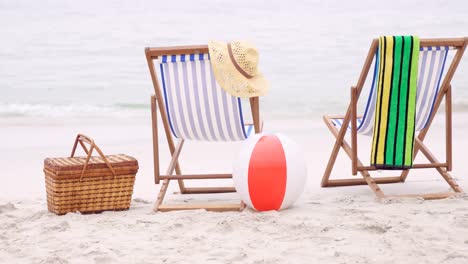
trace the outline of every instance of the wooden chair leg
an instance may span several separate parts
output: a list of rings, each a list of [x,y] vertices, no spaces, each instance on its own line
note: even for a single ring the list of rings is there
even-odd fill
[[[401,182],[405,182],[406,180],[410,170],[405,170],[401,172],[400,176],[400,180]]]
[[[244,208],[242,204],[162,204],[167,191],[170,181],[169,179],[164,179],[154,207],[154,211],[164,211],[185,210],[204,209],[210,211],[240,211]],[[235,187],[198,187],[188,188],[184,187],[184,193],[187,194],[215,193],[220,193],[235,192]],[[177,173],[176,169],[178,162],[179,157],[183,147],[185,141],[180,139],[177,145],[174,150],[173,155],[166,172],[166,175],[173,175],[175,171],[177,175],[182,175]]]
[[[178,159],[182,149],[184,142],[184,140],[180,140],[178,144],[173,153],[172,158],[167,169],[166,174],[167,175],[172,175],[178,163]],[[162,184],[154,207],[154,211],[158,211],[162,203],[168,188],[170,180],[166,179],[164,179]]]
[[[445,168],[437,167],[435,168],[444,179],[456,193],[462,193],[463,191],[461,187],[458,184],[451,176],[448,171]],[[416,137],[415,142],[418,146],[418,147],[421,151],[427,158],[431,163],[439,163],[439,162],[436,157],[432,154],[422,141],[417,138]]]
[[[160,179],[159,178],[160,174],[159,161],[159,147],[158,130],[157,111],[156,113],[157,101],[155,95],[151,95],[151,108],[152,128],[153,150],[153,158],[154,174],[154,178],[155,184],[159,184]]]
[[[343,142],[344,136],[338,139],[338,134],[334,133],[336,129],[335,127],[331,128],[329,127],[330,119],[326,116],[324,116],[323,119],[328,128],[330,129],[336,140],[326,168],[324,174],[322,178],[321,185],[323,187],[327,187],[329,183],[329,179],[336,160],[338,154],[342,145],[342,140]]]
[[[393,183],[402,182],[401,177],[387,177],[375,178],[371,177],[368,171],[360,171],[363,178],[361,179],[343,179],[331,180],[327,178],[326,187],[361,185],[367,184],[372,190],[378,198],[412,198],[435,199],[441,199],[453,196],[463,192],[462,188],[457,183],[445,169],[440,167],[435,168],[451,187],[454,192],[433,193],[419,194],[392,195],[388,196],[384,194],[378,185],[380,183]],[[419,138],[415,138],[415,145],[431,163],[440,163]],[[338,131],[329,118],[324,118],[325,122],[330,130],[338,141]],[[352,151],[351,147],[345,139],[341,139],[341,147],[346,153],[351,158],[352,156]],[[362,166],[361,160],[357,159],[358,165]]]
[[[399,182],[399,177],[387,177],[376,179],[372,178],[368,171],[363,170],[359,171],[363,179],[350,179],[330,180],[329,177],[336,159],[338,152],[341,148],[345,151],[349,158],[352,158],[353,153],[351,148],[344,138],[340,139],[338,138],[339,132],[328,117],[324,117],[324,121],[329,129],[335,137],[338,144],[342,147],[337,150],[332,152],[333,161],[329,162],[330,168],[327,167],[322,184],[325,179],[325,185],[321,185],[324,187],[347,186],[355,185],[368,184],[371,189],[379,199],[386,197],[380,188],[377,183],[379,179],[381,183],[390,183]],[[359,167],[363,165],[359,158],[356,157],[356,161]]]
[[[159,194],[158,193],[157,199],[155,203],[153,211],[154,210],[156,213],[159,209],[159,208],[163,201],[167,191],[169,184],[170,180],[165,179],[162,183]]]
[[[432,123],[435,114],[438,108],[443,95],[445,98],[445,102],[446,106],[445,111],[446,111],[445,115],[446,135],[446,159],[448,170],[451,171],[452,169],[452,111],[451,84],[448,84],[446,89],[441,89],[446,91],[437,96],[437,101],[433,111],[426,126],[419,134],[415,139],[417,139],[423,142],[430,126]],[[409,174],[409,170],[406,170],[401,173],[400,177],[402,182],[404,182]],[[413,161],[414,161],[419,151],[419,147],[415,145],[413,156]]]
[[[179,154],[180,156],[180,152],[182,147],[181,145],[179,150],[178,150],[179,146],[177,146],[174,151],[173,154],[178,151],[179,153],[177,155],[177,159],[175,163],[175,167],[174,168],[177,175],[182,175],[181,168],[180,170],[180,165],[178,159]],[[179,179],[177,181],[179,188],[180,193],[186,193],[186,189],[184,181],[185,180]],[[182,140],[177,144],[183,145],[183,140]]]
[[[233,187],[187,187],[185,191],[185,194],[201,194],[220,193],[225,193],[236,192],[236,189]]]
[[[203,209],[209,211],[221,212],[228,211],[241,211],[245,209],[245,205],[243,202],[237,203],[228,203],[218,204],[220,203],[212,204],[208,203],[204,204],[163,204],[164,199],[168,189],[169,184],[171,180],[164,179],[162,183],[161,188],[154,206],[154,211],[157,212],[159,211],[164,212],[180,210],[192,210]],[[220,193],[235,192],[235,188],[231,187],[207,187],[203,188],[186,188],[186,194],[216,193]]]
[[[227,203],[225,204],[162,204],[158,207],[158,211],[165,212],[173,211],[186,210],[198,210],[202,209],[203,210],[217,212],[238,211],[242,211],[245,207],[240,203],[235,204],[233,203]]]
[[[160,211],[162,212],[166,212],[180,210],[194,210],[203,209],[209,211],[219,212],[232,211],[242,211],[245,209],[245,205],[243,202],[237,203],[221,203],[212,204],[208,203],[204,204],[162,204],[167,191],[170,181],[166,179],[163,182],[155,204],[153,210],[156,212]],[[187,188],[188,193],[210,193],[205,191],[201,192],[191,192],[190,188]],[[227,192],[225,191],[219,191],[219,190],[215,193]]]
[[[173,139],[170,133],[169,128],[167,117],[162,111],[165,111],[163,106],[158,100],[157,96],[152,94],[151,99],[151,110],[153,130],[153,148],[154,170],[154,175],[156,184],[160,183],[159,182],[159,177],[160,173],[159,169],[159,144],[158,131],[157,110],[159,109],[161,116],[162,121],[165,131],[167,141],[171,155],[175,152],[176,148],[175,150]],[[185,186],[183,180],[177,180],[181,194],[185,192]],[[175,168],[177,174],[181,174],[180,166],[177,161]]]
[[[446,139],[446,155],[447,171],[452,171],[452,92],[451,85],[449,85],[445,95],[445,115],[446,129],[445,133]]]

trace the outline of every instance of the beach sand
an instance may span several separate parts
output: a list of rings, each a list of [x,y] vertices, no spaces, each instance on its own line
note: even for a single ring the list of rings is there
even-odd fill
[[[247,209],[242,212],[213,213],[200,210],[163,213],[153,213],[152,208],[159,186],[153,184],[151,128],[149,116],[139,117],[80,119],[5,118],[0,121],[2,183],[0,187],[0,263],[288,263],[468,263],[468,196],[464,195],[444,200],[426,201],[419,199],[398,199],[377,201],[368,186],[329,188],[320,188],[320,181],[334,141],[319,116],[271,116],[265,115],[265,132],[280,131],[303,146],[308,166],[308,181],[304,193],[292,208],[283,211],[259,212]],[[44,176],[42,172],[43,159],[49,156],[67,156],[78,131],[90,135],[106,154],[125,153],[138,158],[140,167],[137,177],[131,208],[127,211],[84,215],[75,212],[59,217],[48,212],[45,197]],[[187,144],[181,159],[182,170],[196,173],[229,171],[240,143],[217,144],[194,142]],[[395,194],[448,191],[449,187],[434,170],[423,170],[410,174],[406,183],[380,186],[386,194]],[[468,170],[465,151],[468,146],[468,114],[456,113],[453,118],[454,128],[453,137],[454,169],[452,174],[464,189],[468,188],[465,177]],[[438,116],[427,138],[427,144],[440,160],[445,159],[443,116]],[[184,196],[177,194],[177,185],[173,182],[168,193],[168,201],[182,202],[227,200],[239,201],[237,194]],[[351,174],[349,160],[341,153],[332,175],[343,178]],[[361,136],[359,153],[364,164],[368,163],[370,139]],[[169,159],[167,145],[162,144],[161,162],[163,170]],[[226,184],[233,186],[231,181],[205,182],[215,186]],[[198,185],[203,184],[190,182],[186,185]]]

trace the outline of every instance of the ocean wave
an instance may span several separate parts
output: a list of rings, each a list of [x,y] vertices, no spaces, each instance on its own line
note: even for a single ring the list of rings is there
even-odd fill
[[[132,117],[145,116],[149,114],[150,104],[125,103],[118,103],[111,105],[74,104],[67,105],[57,104],[38,104],[18,103],[4,104],[0,103],[0,118],[17,117],[107,117]],[[340,110],[336,103],[331,103],[327,104],[318,104],[304,105],[301,104],[286,108],[274,107],[271,104],[263,105],[262,110],[264,114],[284,116],[294,115],[309,116],[321,115],[327,113],[335,113]],[[464,100],[455,100],[452,108],[454,112],[468,112],[468,101]]]
[[[55,117],[78,116],[141,116],[147,114],[150,106],[143,104],[136,104],[120,103],[112,105],[101,105],[79,104],[62,105],[46,104],[24,104],[20,103],[2,104],[0,102],[0,117]]]

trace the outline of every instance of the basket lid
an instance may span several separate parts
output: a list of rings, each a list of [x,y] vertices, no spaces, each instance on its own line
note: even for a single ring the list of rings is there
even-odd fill
[[[65,171],[78,171],[82,170],[86,160],[86,157],[79,156],[81,157],[48,158],[44,159],[44,168],[54,172]],[[106,155],[106,157],[114,169],[125,167],[129,167],[138,168],[138,161],[134,158],[130,156],[123,154],[118,154],[116,155]],[[88,162],[87,169],[103,169],[108,168],[107,164],[104,161],[100,156],[92,156]]]

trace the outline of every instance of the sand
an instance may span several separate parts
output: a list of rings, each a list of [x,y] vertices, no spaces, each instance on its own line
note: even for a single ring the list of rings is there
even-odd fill
[[[297,117],[266,117],[265,131],[280,131],[302,144],[308,164],[308,182],[304,193],[293,207],[284,211],[258,212],[248,209],[241,212],[214,213],[201,210],[164,213],[153,213],[152,208],[159,186],[153,184],[151,134],[148,117],[84,120],[4,119],[0,121],[0,137],[9,139],[2,143],[0,155],[3,182],[0,188],[0,263],[284,263],[468,263],[468,195],[443,200],[427,201],[419,199],[400,199],[377,201],[367,186],[320,189],[319,184],[334,139],[317,116]],[[82,215],[78,213],[57,216],[47,211],[42,161],[46,156],[65,156],[69,154],[74,136],[78,131],[91,135],[106,153],[124,153],[137,157],[140,165],[131,207],[129,211]],[[230,170],[232,158],[240,146],[239,142],[221,145],[206,143],[188,144],[182,159],[182,167],[185,171],[206,172],[217,172]],[[388,194],[447,191],[449,186],[432,170],[410,174],[407,183],[381,187]],[[454,119],[454,174],[462,188],[468,188],[465,177],[468,166],[463,150],[468,146],[466,114],[455,114]],[[198,200],[218,200],[239,201],[237,194],[196,196],[180,196],[174,183],[168,194],[168,201],[191,202]],[[443,123],[437,118],[427,143],[442,161],[444,157],[444,146],[440,140],[444,136]],[[334,174],[342,177],[350,174],[350,162],[341,154]],[[361,145],[359,153],[366,164],[370,142],[368,138],[359,138]],[[167,165],[168,157],[166,149],[161,161]],[[211,185],[231,184],[228,180]]]

